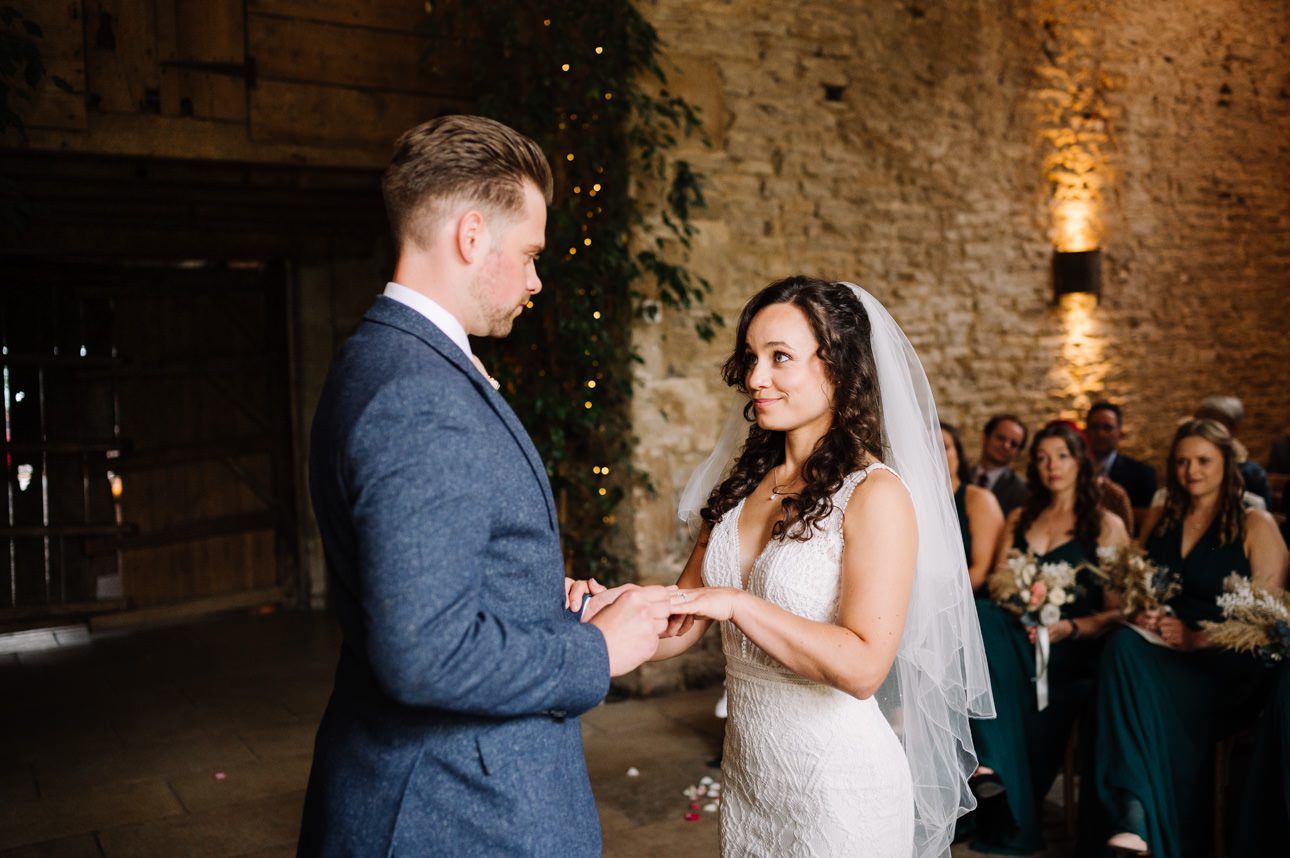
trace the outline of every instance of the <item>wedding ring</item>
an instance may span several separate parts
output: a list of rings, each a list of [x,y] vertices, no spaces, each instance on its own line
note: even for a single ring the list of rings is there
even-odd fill
[[[688,599],[688,593],[687,593],[683,591],[679,594],[680,596],[681,601],[687,601]]]

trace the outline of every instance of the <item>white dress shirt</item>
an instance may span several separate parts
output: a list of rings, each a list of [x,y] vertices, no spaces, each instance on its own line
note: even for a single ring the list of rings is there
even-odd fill
[[[387,284],[382,294],[409,307],[425,317],[455,343],[469,359],[473,357],[468,338],[463,326],[454,316],[441,305],[421,293],[392,281]]]

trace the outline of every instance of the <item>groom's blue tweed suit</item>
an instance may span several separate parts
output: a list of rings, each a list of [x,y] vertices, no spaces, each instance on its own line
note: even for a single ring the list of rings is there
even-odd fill
[[[453,342],[419,312],[381,296],[339,354],[328,376],[313,424],[310,455],[310,488],[344,637],[334,688],[317,736],[299,846],[300,855],[599,856],[600,832],[583,756],[578,716],[602,700],[609,686],[608,658],[602,635],[564,610],[563,567],[554,506],[543,465],[517,417]]]

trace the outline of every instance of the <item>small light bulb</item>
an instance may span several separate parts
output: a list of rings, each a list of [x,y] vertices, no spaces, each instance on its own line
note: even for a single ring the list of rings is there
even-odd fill
[[[603,54],[604,48],[598,45],[595,49],[595,53],[598,55]]]
[[[567,72],[570,70],[570,66],[568,63],[564,63],[561,67],[562,71]]]
[[[603,496],[607,494],[607,490],[603,487],[602,487],[598,489],[598,494],[602,496]]]
[[[600,319],[601,315],[600,311],[594,311],[592,315],[594,319]]]
[[[583,242],[585,247],[586,246],[591,246],[592,242],[593,241],[589,238],[585,238]],[[597,316],[598,318],[598,313]]]
[[[592,407],[592,402],[588,401],[584,401],[584,408],[587,409],[591,409]]]

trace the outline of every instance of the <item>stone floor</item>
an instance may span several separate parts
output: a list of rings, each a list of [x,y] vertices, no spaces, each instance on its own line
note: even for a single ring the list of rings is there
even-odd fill
[[[293,856],[314,731],[329,692],[339,637],[333,623],[317,615],[234,616],[171,629],[89,636],[79,629],[0,636],[0,856]],[[602,818],[607,856],[701,856],[717,854],[716,815],[699,811],[699,820],[689,821],[685,788],[719,772],[706,765],[720,746],[722,724],[711,715],[716,689],[602,704],[583,719],[587,759]],[[1054,829],[1052,857],[1070,854]],[[956,846],[955,858],[977,854]]]

